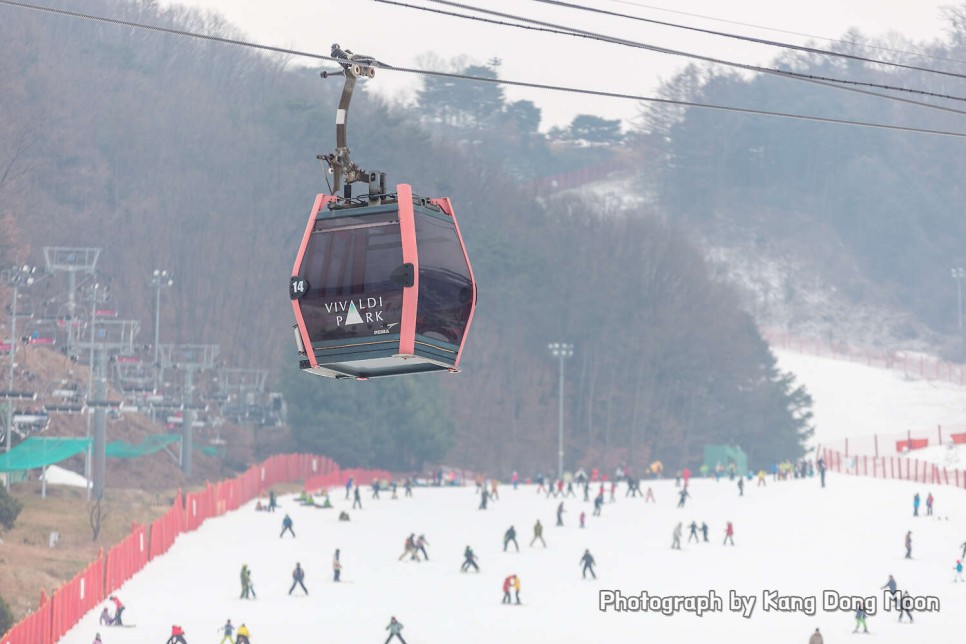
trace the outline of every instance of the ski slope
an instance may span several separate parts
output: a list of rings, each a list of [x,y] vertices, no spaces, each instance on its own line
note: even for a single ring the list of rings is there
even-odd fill
[[[966,537],[966,490],[830,474],[826,490],[814,479],[748,485],[742,498],[732,481],[693,480],[687,508],[677,509],[674,481],[651,481],[658,503],[625,498],[623,486],[599,518],[591,516],[593,504],[567,498],[564,527],[554,527],[557,500],[536,494],[534,486],[501,487],[501,498],[481,512],[474,488],[416,489],[414,498],[371,500],[365,490],[363,511],[353,511],[342,490],[332,490],[333,510],[304,509],[285,496],[278,514],[255,512],[251,504],[179,538],[167,555],[152,562],[117,592],[128,607],[124,618],[136,628],[98,627],[98,607],[60,641],[65,644],[89,644],[99,630],[105,644],[164,643],[174,623],[184,626],[189,644],[220,641],[219,628],[228,619],[251,628],[254,644],[285,644],[308,641],[351,643],[385,642],[390,615],[400,619],[409,644],[466,643],[662,641],[671,644],[705,641],[750,643],[805,642],[817,626],[828,644],[849,640],[854,624],[853,611],[823,610],[824,591],[875,598],[876,614],[869,616],[870,640],[883,644],[923,640],[935,644],[958,643],[966,632],[966,583],[953,582],[953,567]],[[901,374],[831,359],[778,352],[781,369],[794,371],[815,398],[815,442],[943,424],[966,423],[963,387],[905,379]],[[712,590],[723,602],[721,610],[698,616],[683,610],[667,616],[653,611],[601,612],[600,591],[619,591],[626,596],[707,597]],[[913,595],[936,597],[940,611],[915,613],[915,624],[898,623],[898,613],[885,611],[881,588],[890,574]],[[406,535],[426,534],[430,562],[398,561]],[[501,606],[502,580],[510,573],[521,576],[523,605]],[[766,591],[804,598],[795,611],[766,610],[763,601]],[[936,495],[936,517],[911,517],[914,493]],[[250,566],[258,600],[238,600],[241,564]],[[296,561],[305,568],[309,597],[287,595]],[[585,547],[597,558],[598,580],[581,580],[579,561]],[[470,544],[479,556],[482,573],[459,573],[463,547]],[[686,543],[690,521],[710,524],[710,543]],[[756,598],[750,617],[730,608],[729,592]],[[516,528],[522,552],[502,552],[502,535],[511,523]],[[540,518],[549,548],[529,548],[533,522]],[[335,548],[342,550],[343,582],[332,582],[331,561]],[[671,533],[678,520],[685,523],[683,550],[671,550]],[[283,512],[291,513],[297,538],[279,538]],[[725,522],[734,521],[736,546],[722,546]],[[913,559],[904,559],[903,537],[912,529]],[[352,522],[336,521],[340,509],[350,511]],[[577,527],[580,511],[588,513],[586,529]]]
[[[635,640],[686,643],[704,641],[755,643],[804,642],[817,626],[829,643],[847,640],[854,624],[852,612],[822,611],[822,591],[876,597],[878,612],[868,620],[876,643],[905,643],[916,637],[935,644],[958,642],[966,630],[966,583],[954,583],[952,569],[966,535],[966,492],[949,488],[927,489],[917,484],[830,475],[826,490],[815,479],[748,485],[743,498],[732,481],[694,480],[687,508],[677,510],[674,481],[652,482],[657,504],[625,498],[621,487],[616,502],[605,504],[602,517],[591,517],[592,503],[566,499],[565,527],[554,527],[557,501],[536,493],[534,486],[502,487],[499,500],[482,512],[474,488],[416,488],[413,498],[371,500],[367,490],[362,511],[352,511],[341,490],[333,490],[334,510],[303,508],[284,496],[280,513],[254,512],[252,505],[207,522],[198,531],[181,536],[166,556],[154,561],[119,590],[131,628],[97,627],[98,607],[61,640],[65,644],[89,644],[99,630],[105,644],[166,642],[172,624],[183,625],[189,644],[220,641],[219,628],[227,619],[249,625],[255,644],[280,644],[311,641],[361,643],[386,641],[388,619],[395,615],[405,626],[403,634],[409,644],[523,642],[625,642]],[[691,613],[603,612],[598,609],[599,591],[617,589],[626,595],[705,596],[712,590],[725,601],[723,610],[698,617]],[[939,612],[915,614],[915,625],[897,623],[898,613],[884,613],[880,589],[890,574],[914,595],[933,595],[941,603]],[[815,615],[764,609],[762,595],[765,590],[819,599]],[[694,520],[710,525],[710,543],[685,543],[681,551],[670,550],[673,525]],[[426,534],[430,562],[398,561],[406,535]],[[911,516],[911,497],[915,492],[935,494],[937,518]],[[503,577],[520,575],[522,606],[501,606]],[[757,597],[750,618],[729,609],[728,591]],[[295,562],[305,568],[309,597],[287,595]],[[250,566],[258,600],[240,600],[239,572],[243,563]],[[598,561],[598,580],[582,580],[578,561],[587,547]],[[481,574],[459,572],[465,545],[472,545],[480,558]],[[521,551],[502,552],[502,534],[511,523],[517,528]],[[529,547],[533,522],[539,517],[545,526],[546,549]],[[334,549],[341,548],[344,582],[332,582],[331,560]],[[292,515],[297,538],[279,538],[284,511]],[[721,545],[727,520],[735,522],[735,547]],[[913,530],[913,560],[904,559],[903,536]],[[340,508],[352,513],[349,524],[336,521]],[[586,529],[577,527],[580,511],[588,513]]]

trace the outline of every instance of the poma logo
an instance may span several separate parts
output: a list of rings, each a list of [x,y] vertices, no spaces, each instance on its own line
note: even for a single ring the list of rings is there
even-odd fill
[[[336,322],[338,327],[358,324],[378,322],[383,322],[382,313],[383,301],[381,296],[327,303],[324,305],[327,312],[331,314],[336,314]],[[381,310],[372,310],[377,308]]]

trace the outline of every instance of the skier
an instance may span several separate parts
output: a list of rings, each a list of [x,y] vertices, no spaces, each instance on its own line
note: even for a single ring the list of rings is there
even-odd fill
[[[390,634],[386,641],[386,644],[395,637],[403,644],[405,644],[405,640],[401,637],[401,632],[403,625],[397,621],[395,617],[391,617],[391,621],[385,629],[390,631]]]
[[[582,511],[579,517],[579,524],[582,529],[585,527],[585,523],[586,513]]]
[[[652,488],[649,486],[647,489],[645,496],[645,502],[656,502],[654,494]]]
[[[515,492],[518,489],[519,479],[518,473],[515,471],[513,471],[511,478],[512,485]]]
[[[695,541],[700,543],[700,540],[697,534],[698,526],[695,521],[693,521],[689,526],[690,531],[688,541],[689,544],[693,537]]]
[[[491,495],[490,493],[491,498],[495,500],[499,500],[498,487],[498,481],[495,477],[491,482]]]
[[[819,630],[819,628],[816,628],[814,633],[810,637],[808,644],[824,644],[824,639]]]
[[[589,572],[595,580],[597,578],[593,568],[595,563],[594,558],[589,551],[589,549],[586,549],[580,561],[583,567],[582,572],[582,576],[585,580],[587,572]]]
[[[372,482],[371,486],[372,492],[372,499],[379,499],[380,483],[377,479]]]
[[[404,551],[397,560],[401,560],[409,555],[412,560],[419,561],[418,554],[415,543],[415,535],[411,534],[406,539],[404,543]]]
[[[405,497],[413,497],[412,490],[413,485],[411,479],[407,477],[404,482]]]
[[[336,548],[333,558],[332,566],[333,568],[333,582],[339,582],[341,573],[342,565],[340,559],[340,550]]]
[[[545,480],[541,472],[537,474],[536,479],[538,486],[536,490],[538,494],[545,490],[544,484]]]
[[[954,582],[965,581],[963,577],[963,565],[961,560],[957,560],[954,569],[955,571]]]
[[[520,593],[520,589],[521,585],[519,577],[515,573],[513,576],[513,582],[512,584],[514,591],[517,606],[521,604],[519,595]]]
[[[481,510],[486,510],[488,501],[490,495],[488,490],[484,487],[481,493],[481,500],[479,508]]]
[[[563,498],[567,498],[569,496],[576,498],[576,494],[573,488],[573,481],[571,480],[567,482],[566,491]]]
[[[825,462],[823,458],[819,458],[817,462],[818,467],[820,476],[821,484],[821,488],[825,488],[826,466]]]
[[[856,621],[856,626],[852,633],[858,633],[860,625],[862,627],[864,632],[867,633],[869,632],[867,626],[867,613],[863,607],[859,606],[856,611],[855,617]]]
[[[277,501],[276,496],[273,490],[269,490],[269,495],[268,512],[274,512],[277,507]]]
[[[394,500],[398,499],[397,492],[398,483],[394,480],[393,480],[390,485],[391,489],[391,499]]]
[[[961,558],[966,559],[966,542],[965,542],[960,546],[962,549],[962,553]]]
[[[515,528],[511,525],[505,533],[503,541],[504,548],[504,552],[506,552],[509,544],[512,541],[516,547],[516,551],[519,552],[519,547],[516,539],[516,535]]]
[[[113,625],[114,621],[109,612],[109,608],[105,606],[102,611],[100,615],[99,622],[102,625]]]
[[[470,566],[474,568],[476,572],[480,572],[479,566],[477,564],[477,558],[472,549],[468,544],[464,551],[464,561],[461,567],[461,572],[468,572]]]
[[[724,545],[730,541],[731,545],[734,545],[733,537],[734,531],[732,522],[728,521],[725,532],[726,532],[725,538],[723,544]]]
[[[672,549],[681,549],[682,525],[684,524],[680,521],[675,527],[672,534]]]
[[[251,593],[250,574],[247,564],[243,564],[240,574],[241,587],[242,587],[240,598],[243,599],[247,599]]]
[[[683,508],[685,505],[686,499],[690,497],[688,490],[686,485],[679,493],[679,502],[677,506],[679,508]]]
[[[112,601],[115,605],[115,612],[113,618],[113,625],[123,626],[122,615],[125,607],[118,597],[111,595],[108,600]]]
[[[757,487],[766,486],[766,474],[764,469],[760,469],[757,474],[757,482],[758,480]],[[816,633],[818,632],[816,628]]]
[[[920,503],[920,494],[916,493],[913,500],[914,512],[913,516],[918,516],[918,514]]]
[[[101,637],[99,633],[96,633],[95,637],[92,643],[93,644],[103,644]]]
[[[557,521],[556,525],[560,527],[564,526],[562,516],[565,511],[564,508],[564,503],[565,502],[561,501],[557,509],[556,513]]]
[[[234,627],[231,623],[231,619],[228,619],[225,625],[219,630],[223,633],[223,637],[220,644],[224,644],[226,640],[231,644],[235,644],[232,636],[234,633]]]
[[[500,603],[507,604],[511,604],[511,590],[513,583],[513,574],[505,578],[502,586],[504,595]]]
[[[595,498],[593,516],[601,516],[601,512],[604,501],[604,496],[602,492]]]
[[[236,644],[250,644],[250,632],[246,625],[243,622],[239,627],[237,631],[236,638]]]
[[[530,545],[530,547],[533,547],[534,543],[539,539],[545,548],[546,544],[542,536],[543,529],[542,525],[538,518],[535,524],[533,530],[534,535]]]
[[[895,594],[897,589],[897,585],[893,575],[890,574],[886,583],[880,589],[887,589],[891,595]]]
[[[300,563],[297,563],[295,568],[292,573],[293,583],[288,593],[290,596],[297,586],[300,586],[307,596],[309,594],[304,584],[304,570],[301,568]]]
[[[349,477],[346,482],[346,495],[345,500],[349,500],[351,491],[353,486],[353,477]]]
[[[356,486],[353,491],[353,502],[352,509],[358,508],[362,510],[361,497],[360,492],[358,486]]]
[[[703,537],[704,542],[709,542],[708,536],[709,526],[704,522],[702,522],[701,526],[701,530]]]
[[[913,621],[913,617],[910,608],[907,607],[912,605],[912,600],[908,591],[903,590],[901,596],[899,619],[898,621],[902,623],[902,618],[904,614],[908,616],[911,624]]]
[[[425,549],[425,545],[428,545],[428,541],[421,533],[415,542],[415,546],[418,553],[422,553],[424,560],[428,561],[429,559],[427,551]]]
[[[934,497],[930,492],[927,497],[926,502],[927,516],[933,516],[933,511]]]
[[[286,514],[282,521],[283,528],[280,534],[280,538],[282,538],[286,531],[290,532],[295,539],[295,535],[293,528],[293,522],[290,516]]]
[[[588,480],[583,483],[583,502],[589,502],[590,484]]]
[[[173,624],[172,629],[171,636],[166,644],[187,644],[187,643],[184,637],[184,630],[179,626]]]
[[[905,558],[911,558],[912,547],[912,543],[911,530],[906,533],[905,540],[906,553]]]
[[[739,496],[743,496],[744,486],[744,480],[741,478],[739,478],[737,483],[739,491]]]
[[[611,482],[609,497],[609,502],[613,503],[616,499],[615,500],[616,488],[617,484],[615,480]]]

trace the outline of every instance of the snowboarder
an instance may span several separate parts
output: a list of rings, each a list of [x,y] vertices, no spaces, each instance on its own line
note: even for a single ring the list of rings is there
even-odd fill
[[[709,526],[705,523],[707,522],[702,522],[701,527],[700,527],[703,537],[703,541],[705,542],[709,542],[708,535],[709,530]]]
[[[564,507],[564,503],[562,500],[558,506],[556,514],[557,520],[556,525],[560,527],[564,526],[562,516],[565,511]]]
[[[395,617],[391,617],[391,621],[385,629],[390,631],[390,635],[387,639],[385,644],[388,644],[395,636],[403,644],[405,644],[405,640],[401,637],[401,630],[403,629],[403,625],[397,621]]]
[[[429,559],[428,554],[425,548],[425,545],[428,545],[428,541],[422,534],[416,539],[415,546],[418,553],[422,553],[424,560],[428,561]]]
[[[538,518],[533,528],[533,532],[534,536],[529,547],[533,547],[534,543],[538,540],[546,547],[546,544],[542,536],[543,531],[543,527],[541,523]]]
[[[933,511],[934,497],[930,492],[927,497],[926,502],[927,516],[933,516]]]
[[[677,506],[679,508],[685,507],[686,499],[690,497],[688,490],[686,485],[679,493],[679,502]]]
[[[587,572],[589,572],[595,580],[596,576],[594,569],[595,561],[588,548],[585,551],[579,563],[583,566],[582,572],[582,576],[585,580]]]
[[[187,643],[184,637],[184,630],[180,626],[174,625],[172,627],[171,636],[166,644],[187,644]]]
[[[863,607],[859,606],[856,611],[855,617],[856,623],[855,630],[854,628],[853,633],[858,633],[860,626],[862,627],[864,632],[867,633],[869,632],[867,626],[867,613]]]
[[[286,514],[282,521],[283,528],[280,534],[280,538],[282,538],[286,531],[290,532],[295,539],[295,535],[293,528],[293,522],[290,516]]]
[[[100,615],[99,622],[102,625],[113,625],[114,621],[110,614],[109,608],[105,606],[102,611]]]
[[[340,550],[336,549],[334,553],[332,565],[333,569],[333,582],[339,582],[341,573],[342,565],[340,559]]]
[[[236,639],[236,644],[250,644],[250,632],[246,625],[242,623],[237,630]]]
[[[125,609],[125,607],[118,597],[114,595],[110,595],[108,600],[112,601],[115,605],[115,612],[113,618],[113,625],[123,626],[122,614]]]
[[[353,502],[352,509],[358,508],[362,510],[361,497],[360,492],[358,486],[355,486],[353,493]]]
[[[293,582],[288,594],[291,595],[297,586],[300,586],[306,595],[309,594],[304,584],[304,571],[298,562],[292,574]]]
[[[954,578],[954,582],[965,581],[963,577],[963,565],[961,560],[957,560],[954,568],[955,574]]]
[[[739,491],[739,496],[743,496],[744,486],[744,479],[740,478],[739,478],[737,482],[738,487]]]
[[[511,590],[513,583],[513,574],[505,578],[502,586],[504,595],[500,603],[507,604],[511,604]]]
[[[683,529],[682,531],[683,522],[679,522],[675,527],[672,534],[672,549],[681,549],[681,540]]]
[[[231,619],[228,619],[225,625],[219,629],[223,633],[223,637],[220,644],[224,644],[226,640],[231,644],[235,644],[233,637],[234,631],[234,627],[231,623]]]
[[[912,599],[907,591],[903,590],[901,596],[900,605],[899,622],[901,622],[904,614],[908,616],[910,623],[914,622],[910,607],[912,603]]]
[[[918,516],[918,514],[920,503],[920,494],[916,493],[913,500],[914,512],[913,516]]]
[[[814,633],[810,637],[808,644],[824,644],[824,639],[819,630],[819,628],[816,628]]]
[[[521,604],[520,599],[520,589],[521,585],[519,577],[515,573],[513,576],[513,581],[512,585],[514,590],[516,604],[519,605]]]
[[[517,552],[519,552],[519,547],[516,538],[516,534],[514,526],[511,525],[505,533],[503,541],[504,549],[505,553],[511,540],[514,544]]]
[[[690,531],[688,541],[689,544],[693,538],[695,541],[700,543],[700,540],[697,534],[698,526],[695,521],[693,521],[689,526]]]
[[[733,536],[734,530],[732,522],[728,521],[725,532],[725,537],[723,545],[727,544],[729,541],[734,546]]]
[[[277,507],[277,501],[276,496],[273,490],[269,490],[269,495],[268,512],[274,512]]]
[[[464,551],[464,561],[461,567],[461,572],[468,572],[469,568],[473,567],[476,572],[481,572],[477,563],[477,558],[472,549],[468,544]]]
[[[906,551],[905,558],[911,558],[912,547],[912,543],[911,530],[906,533],[905,540],[905,545]]]

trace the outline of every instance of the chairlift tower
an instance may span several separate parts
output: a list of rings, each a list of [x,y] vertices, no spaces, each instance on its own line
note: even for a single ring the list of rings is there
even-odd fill
[[[206,408],[206,405],[196,405],[194,401],[194,372],[213,370],[220,351],[219,345],[163,344],[159,345],[162,368],[175,368],[183,372],[182,397],[183,418],[182,423],[181,467],[185,477],[190,477],[191,470],[193,426],[197,410]]]
[[[89,276],[94,274],[101,249],[89,247],[44,247],[43,249],[47,271],[53,273],[65,271],[68,275],[68,305],[67,342],[66,349],[68,357],[72,356],[74,347],[73,340],[73,321],[75,317],[76,301],[76,276],[78,272]]]

